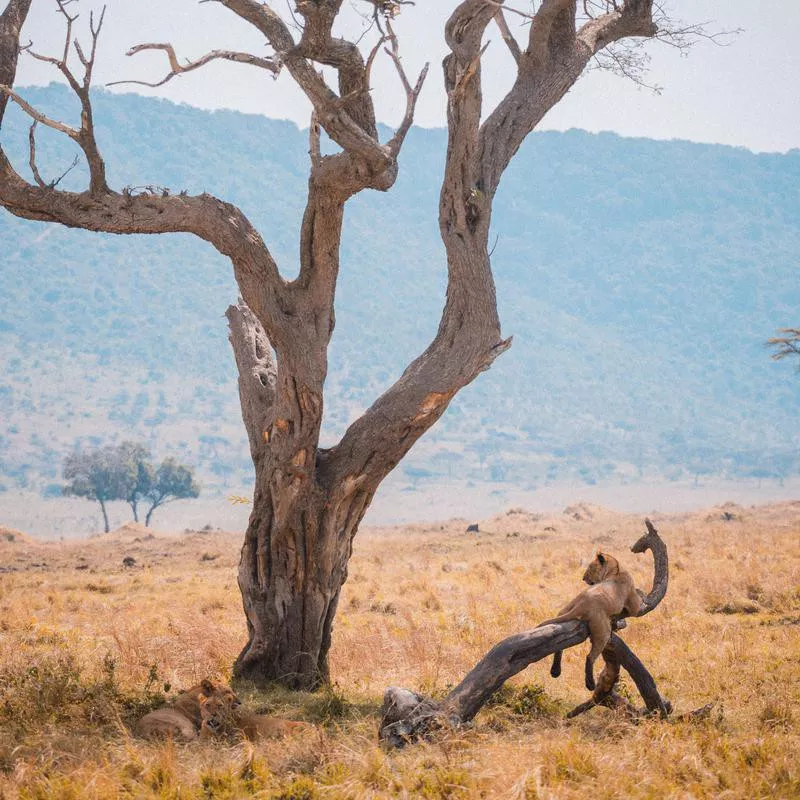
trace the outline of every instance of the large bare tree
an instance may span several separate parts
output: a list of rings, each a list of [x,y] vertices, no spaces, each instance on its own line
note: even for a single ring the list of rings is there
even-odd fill
[[[492,205],[502,174],[526,137],[596,58],[623,73],[636,75],[637,52],[619,45],[661,35],[659,3],[648,0],[543,0],[514,9],[500,0],[455,0],[444,33],[449,52],[443,64],[447,101],[448,144],[439,205],[439,225],[447,257],[447,294],[437,334],[427,348],[331,449],[319,448],[328,347],[334,327],[334,303],[344,211],[347,200],[364,189],[389,190],[395,182],[400,154],[426,70],[414,82],[404,72],[391,22],[404,0],[359,0],[375,17],[377,43],[358,44],[331,33],[344,0],[295,0],[298,36],[268,1],[216,0],[224,7],[257,29],[273,49],[270,57],[215,50],[197,61],[180,63],[171,44],[141,44],[130,52],[156,48],[165,52],[170,69],[163,81],[220,57],[273,72],[286,69],[313,105],[307,202],[299,236],[299,277],[285,281],[261,236],[238,208],[214,196],[111,189],[94,133],[90,86],[102,16],[90,18],[90,42],[83,48],[71,37],[74,18],[68,0],[56,0],[68,30],[64,52],[52,58],[26,47],[31,56],[51,62],[63,75],[82,105],[80,128],[73,128],[41,114],[13,90],[21,29],[32,0],[10,0],[0,20],[0,122],[9,97],[32,117],[30,166],[33,182],[24,179],[0,150],[0,204],[15,216],[115,234],[193,233],[229,258],[244,302],[228,311],[242,406],[256,476],[252,511],[243,546],[238,577],[250,636],[236,663],[235,674],[259,682],[276,681],[308,689],[327,679],[331,630],[356,531],[380,483],[445,410],[453,397],[511,345],[501,334],[488,246]],[[65,192],[41,178],[35,159],[35,123],[55,128],[74,140],[84,153],[91,178],[85,192]],[[371,67],[376,57],[392,58],[406,96],[405,117],[389,141],[380,141],[370,89]],[[494,109],[483,108],[481,62],[489,26],[497,25],[514,83]],[[333,155],[321,154],[320,129],[339,147]],[[523,23],[524,40],[514,34],[508,22],[512,15]],[[339,79],[335,88],[327,83],[319,64]]]

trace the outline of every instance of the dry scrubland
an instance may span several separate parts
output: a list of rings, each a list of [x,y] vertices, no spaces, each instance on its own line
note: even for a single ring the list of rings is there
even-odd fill
[[[581,504],[546,518],[515,510],[481,523],[479,535],[465,533],[466,521],[360,532],[337,620],[331,662],[336,685],[315,695],[240,692],[252,707],[319,723],[316,732],[288,741],[251,745],[233,741],[179,745],[136,741],[126,732],[131,720],[162,700],[165,681],[173,691],[206,676],[227,676],[245,633],[235,576],[240,537],[216,531],[153,536],[134,525],[82,542],[39,544],[0,528],[0,797],[238,797],[301,798],[376,797],[745,798],[800,797],[800,502],[754,508],[726,506],[688,515],[653,517],[669,547],[673,571],[668,596],[652,615],[631,623],[625,635],[680,712],[717,700],[719,708],[708,721],[689,723],[631,722],[598,708],[568,724],[563,713],[587,696],[581,682],[585,644],[566,653],[564,676],[555,682],[542,662],[523,671],[464,731],[396,753],[383,752],[376,741],[377,715],[384,687],[394,684],[439,695],[459,679],[500,637],[536,625],[579,589],[582,568],[597,546],[619,555],[646,589],[652,574],[650,557],[626,553],[642,530],[642,519]],[[133,568],[121,565],[127,555],[137,560]]]

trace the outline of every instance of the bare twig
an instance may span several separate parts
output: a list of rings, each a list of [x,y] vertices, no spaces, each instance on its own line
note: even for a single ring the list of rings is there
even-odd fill
[[[38,123],[34,120],[29,130],[29,163],[34,179],[39,187],[45,188],[46,184],[41,177],[36,164],[35,128]]]
[[[486,4],[519,16],[528,21],[533,20],[536,14],[525,12],[512,6],[508,6],[501,2],[495,2],[495,0],[485,0]]]
[[[503,39],[506,43],[515,62],[519,65],[522,53],[518,43],[511,32],[506,19],[504,15],[503,8],[499,8],[494,18]]]
[[[81,126],[78,130],[50,119],[25,102],[8,87],[0,87],[1,91],[11,98],[36,121],[64,133],[77,142],[83,151],[89,168],[91,193],[95,195],[108,192],[108,187],[105,175],[105,166],[95,139],[90,91],[92,74],[96,56],[98,40],[102,29],[106,8],[103,8],[96,22],[93,12],[90,14],[89,27],[91,38],[91,46],[88,57],[77,39],[73,39],[72,32],[73,24],[79,16],[71,16],[66,8],[73,0],[56,0],[59,13],[63,15],[66,21],[66,27],[64,48],[60,58],[48,56],[35,52],[30,44],[24,50],[37,60],[54,65],[63,75],[81,103]],[[83,67],[83,76],[80,83],[70,68],[68,61],[72,45]]]
[[[782,336],[769,338],[766,345],[775,348],[775,352],[771,356],[773,360],[778,361],[791,356],[800,356],[800,329],[792,328],[783,328],[778,331]],[[797,368],[800,369],[800,364]]]
[[[277,58],[265,58],[242,52],[223,50],[214,50],[193,62],[188,61],[182,65],[178,61],[173,45],[166,43],[144,43],[133,47],[127,51],[126,56],[132,56],[145,50],[162,50],[166,52],[170,66],[170,71],[164,78],[157,82],[149,82],[130,79],[110,82],[105,85],[136,84],[154,88],[164,85],[178,75],[195,70],[216,59],[248,64],[270,71],[276,78],[281,70],[281,61]]]
[[[50,118],[33,107],[11,88],[4,85],[0,85],[0,93],[4,94],[12,100],[27,114],[34,120],[39,123],[65,134],[77,142],[81,132],[65,124]]]
[[[57,178],[52,181],[48,184],[48,188],[55,189],[58,185],[77,165],[79,160],[77,154],[73,160],[70,166]]]
[[[425,64],[415,84],[412,88],[405,71],[399,53],[399,42],[389,19],[387,17],[386,22],[390,47],[384,50],[391,57],[406,95],[406,111],[399,127],[387,145],[395,158],[398,154],[413,121],[416,103],[427,75],[429,67],[429,63]]]
[[[365,79],[366,91],[371,90],[371,71],[376,57],[381,47],[389,38],[387,35],[382,35],[373,47],[368,56],[365,67]]]

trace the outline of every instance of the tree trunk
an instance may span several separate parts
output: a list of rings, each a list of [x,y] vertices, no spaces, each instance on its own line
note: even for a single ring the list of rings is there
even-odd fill
[[[296,503],[297,477],[288,479],[277,471],[258,470],[253,509],[241,554],[238,579],[247,621],[248,641],[234,665],[234,676],[260,684],[277,682],[295,689],[313,690],[329,680],[328,653],[330,647],[332,625],[352,548],[352,539],[371,498],[366,492],[355,492],[336,504],[318,487],[312,490],[303,503]]]
[[[132,501],[128,503],[131,506],[133,515],[134,522],[139,522],[138,515],[138,510],[136,501]]]
[[[101,507],[102,512],[104,521],[104,529],[105,533],[110,532],[110,527],[107,512],[106,506],[104,500],[100,499],[98,501]]]
[[[325,348],[306,342],[284,343],[279,372],[270,341],[255,314],[244,303],[228,308],[230,338],[239,371],[239,388],[243,417],[248,434],[256,475],[253,507],[241,553],[238,577],[249,637],[234,666],[234,676],[261,685],[275,681],[295,689],[313,689],[327,681],[331,629],[341,588],[346,578],[353,537],[373,493],[350,479],[336,480],[325,468],[330,452],[317,448],[322,416],[322,384],[326,371]],[[327,336],[331,324],[323,316],[320,321]]]

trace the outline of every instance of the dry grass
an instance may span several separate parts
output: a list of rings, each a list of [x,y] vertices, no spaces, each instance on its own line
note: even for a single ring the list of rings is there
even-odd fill
[[[563,678],[552,681],[544,664],[533,665],[503,689],[466,730],[397,753],[385,753],[376,742],[377,713],[385,686],[398,685],[439,695],[463,676],[490,646],[507,634],[533,627],[578,590],[582,567],[597,547],[619,555],[645,589],[651,576],[650,559],[625,553],[641,531],[641,519],[583,505],[544,519],[516,510],[480,524],[480,534],[465,534],[465,522],[360,533],[335,628],[332,667],[336,685],[312,696],[279,691],[242,693],[253,707],[318,724],[315,732],[294,740],[252,746],[232,743],[152,744],[130,738],[129,723],[171,692],[206,676],[226,676],[245,635],[235,575],[239,542],[234,535],[200,532],[150,538],[135,526],[81,543],[37,545],[26,539],[0,540],[0,789],[2,798],[376,798],[385,797],[462,798],[747,798],[800,797],[800,503],[750,509],[725,507],[697,514],[655,518],[673,558],[670,592],[655,614],[631,623],[625,635],[680,712],[714,701],[720,705],[710,720],[695,723],[629,722],[600,709],[567,723],[563,711],[586,698],[581,676],[584,646],[565,654]],[[123,568],[123,557],[134,556],[137,565]]]

